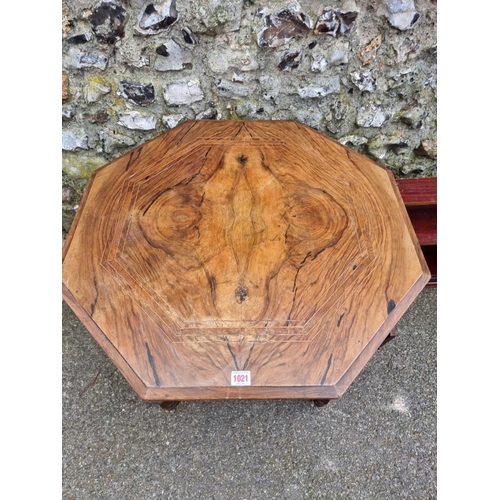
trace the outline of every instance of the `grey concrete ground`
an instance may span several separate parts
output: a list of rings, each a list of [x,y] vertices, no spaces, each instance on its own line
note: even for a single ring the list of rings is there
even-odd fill
[[[304,401],[274,401],[184,402],[173,412],[166,413],[157,406],[140,400],[66,305],[63,303],[63,421],[62,488],[64,500],[90,499],[148,500],[157,498],[186,500],[315,499],[400,499],[425,500],[437,498],[436,401],[436,326],[437,294],[435,289],[425,289],[400,321],[398,337],[380,349],[341,399],[319,409]]]

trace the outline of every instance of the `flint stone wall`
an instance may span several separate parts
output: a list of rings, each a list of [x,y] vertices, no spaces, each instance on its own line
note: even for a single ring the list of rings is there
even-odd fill
[[[271,0],[168,0],[161,2],[138,0],[73,0],[62,3],[62,77],[63,235],[69,228],[88,178],[94,169],[187,119],[283,119],[300,121],[363,153],[392,170],[396,177],[437,176],[436,102],[437,46],[437,2],[430,0],[351,0],[287,2]]]

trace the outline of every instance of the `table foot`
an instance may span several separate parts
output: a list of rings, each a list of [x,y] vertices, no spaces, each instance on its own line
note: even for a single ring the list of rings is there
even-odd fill
[[[325,406],[329,403],[330,399],[314,399],[316,400],[312,400],[313,404],[317,407],[321,407]]]
[[[394,328],[384,340],[380,346],[381,347],[386,344],[391,340],[397,335],[397,327],[394,327]]]
[[[174,411],[177,407],[179,405],[180,401],[165,401],[160,404],[160,406],[161,408],[166,411]]]

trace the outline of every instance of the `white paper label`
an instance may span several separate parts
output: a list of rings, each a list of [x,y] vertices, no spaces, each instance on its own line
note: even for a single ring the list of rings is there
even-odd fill
[[[231,385],[234,386],[247,386],[251,385],[251,372],[249,371],[232,371],[231,374]]]

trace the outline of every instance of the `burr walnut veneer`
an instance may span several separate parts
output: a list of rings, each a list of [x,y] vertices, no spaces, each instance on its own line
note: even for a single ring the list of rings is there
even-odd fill
[[[360,154],[296,122],[266,121],[188,121],[118,158],[93,173],[63,251],[63,297],[140,397],[148,401],[203,399],[261,399],[282,398],[329,399],[341,396],[431,277],[392,173]]]

